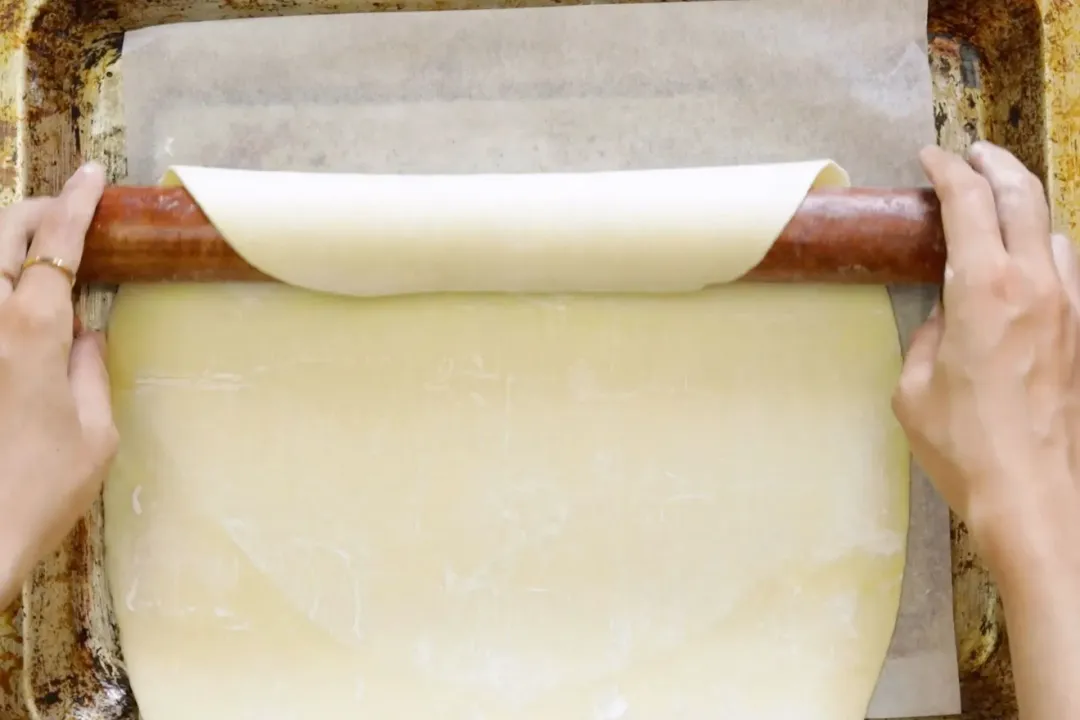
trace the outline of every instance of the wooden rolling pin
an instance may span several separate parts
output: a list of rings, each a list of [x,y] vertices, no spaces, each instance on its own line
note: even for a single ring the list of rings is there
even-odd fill
[[[812,191],[761,262],[745,278],[773,282],[816,282],[856,284],[939,283],[943,275],[945,248],[939,205],[931,189],[882,190],[853,188]],[[108,187],[88,233],[79,279],[82,283],[267,281],[274,280],[248,264],[228,245],[184,188]]]

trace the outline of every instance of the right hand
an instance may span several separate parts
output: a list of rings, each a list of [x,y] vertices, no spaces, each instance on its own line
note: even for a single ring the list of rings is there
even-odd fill
[[[938,148],[926,148],[920,159],[941,201],[948,256],[942,303],[914,338],[894,398],[894,410],[909,437],[913,453],[956,513],[966,521],[992,567],[1031,560],[1031,553],[1044,554],[1060,543],[1075,543],[1080,536],[1080,394],[1080,272],[1075,251],[1067,238],[1051,234],[1049,212],[1041,182],[1007,151],[984,142],[974,145],[968,161]]]

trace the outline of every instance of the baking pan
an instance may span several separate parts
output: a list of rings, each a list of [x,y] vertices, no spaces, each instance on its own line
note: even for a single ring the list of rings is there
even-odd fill
[[[0,201],[5,204],[31,194],[52,194],[83,160],[103,161],[114,180],[125,176],[120,49],[124,31],[165,23],[264,16],[346,12],[428,10],[558,5],[553,0],[25,0],[0,0]],[[1080,59],[1080,4],[1069,0],[930,0],[928,39],[935,100],[933,108],[940,145],[959,151],[980,137],[1009,147],[1047,182],[1056,227],[1079,236],[1080,201],[1080,115],[1080,73],[1072,71]],[[102,515],[99,503],[69,537],[60,551],[39,567],[17,606],[0,613],[0,718],[135,719],[138,712],[124,673],[102,567]],[[973,550],[966,528],[954,520],[952,530],[956,629],[965,719],[1017,718],[1007,642],[998,595]],[[80,299],[80,311],[88,325],[101,325],[108,310],[109,293],[95,289]]]

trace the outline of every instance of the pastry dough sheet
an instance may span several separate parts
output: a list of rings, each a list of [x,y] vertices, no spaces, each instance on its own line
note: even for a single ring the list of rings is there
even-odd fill
[[[890,303],[881,288],[735,286],[696,293],[652,296],[444,295],[358,299],[269,285],[124,286],[112,312],[109,364],[117,423],[124,441],[105,492],[107,570],[132,687],[146,720],[203,718],[418,717],[490,720],[572,718],[716,718],[856,720],[863,717],[889,644],[900,595],[908,511],[908,452],[888,405],[901,360]]]
[[[771,0],[767,2],[663,3],[458,12],[409,12],[264,19],[160,26],[126,34],[122,84],[129,181],[149,185],[174,165],[216,165],[250,170],[435,174],[593,172],[798,161],[833,156],[861,185],[905,187],[925,181],[915,157],[920,146],[934,141],[929,70],[926,62],[926,0]],[[870,711],[873,717],[935,716],[959,711],[959,689],[953,639],[948,511],[920,471],[913,467],[908,555],[898,625]],[[935,289],[893,288],[894,312],[903,346],[934,303]]]
[[[433,292],[681,292],[734,281],[759,263],[811,188],[847,186],[848,174],[829,160],[800,163],[618,172],[479,175],[381,175],[244,171],[196,167],[171,167],[163,183],[184,186],[229,243],[255,268],[298,287],[350,295],[388,295]]]
[[[899,602],[907,520],[907,451],[887,405],[900,360],[890,305],[884,289],[744,287],[663,297],[447,294],[365,301],[278,287],[125,288],[112,317],[114,402],[125,447],[107,491],[109,571],[126,660],[142,713],[152,720],[189,715],[173,694],[197,689],[221,717],[297,717],[314,690],[323,713],[461,718],[574,717],[711,717],[716,708],[754,718],[863,718],[889,643]],[[814,183],[847,181],[839,167],[822,162],[775,166],[546,176],[411,177],[259,173],[180,167],[166,181],[183,183],[230,243],[262,269],[312,289],[361,294],[479,289],[696,289],[711,281],[739,278],[761,257]],[[299,674],[309,680],[267,697],[263,688]],[[203,681],[198,656],[227,659]],[[252,673],[260,655],[272,655],[279,667]]]

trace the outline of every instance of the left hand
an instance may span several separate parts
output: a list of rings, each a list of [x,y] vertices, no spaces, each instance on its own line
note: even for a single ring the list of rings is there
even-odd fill
[[[73,277],[82,256],[84,237],[106,184],[103,168],[90,164],[75,173],[57,197],[23,201],[0,211],[0,356],[0,609],[6,607],[41,556],[55,549],[96,498],[117,447],[117,434],[112,418],[102,334],[82,331],[76,336],[71,294]],[[62,268],[42,261],[22,269],[27,257],[59,260]]]

